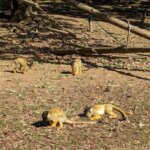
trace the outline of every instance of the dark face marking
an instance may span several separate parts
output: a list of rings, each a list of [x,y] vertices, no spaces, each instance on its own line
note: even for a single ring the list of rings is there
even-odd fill
[[[31,68],[33,65],[33,60],[29,60],[28,62],[28,66]]]
[[[47,121],[48,117],[47,119],[48,113],[48,111],[45,111],[42,113],[42,117],[43,121]]]

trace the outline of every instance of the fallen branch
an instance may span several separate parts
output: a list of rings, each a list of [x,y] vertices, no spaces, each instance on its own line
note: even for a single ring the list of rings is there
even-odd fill
[[[126,48],[127,47],[100,47],[95,49],[91,48],[79,48],[66,50],[62,49],[52,49],[48,48],[47,51],[47,52],[51,54],[63,56],[68,55],[72,55],[74,54],[86,56],[98,56],[103,54],[120,53],[120,54],[127,53],[125,54],[130,53],[150,53],[150,48],[134,47],[129,47],[127,51]],[[15,55],[17,54],[16,51],[11,51],[10,49],[7,53],[7,55],[10,54],[10,55],[15,54]],[[0,51],[0,56],[2,56],[6,54],[6,51]],[[25,51],[22,52],[18,54],[27,54],[27,52]],[[28,54],[33,54],[32,50],[31,52],[28,52]],[[147,56],[149,56],[148,54]],[[144,57],[144,54],[143,55]]]
[[[76,1],[74,0],[63,0],[64,2],[68,4],[76,7],[89,13],[103,20],[104,21],[108,22],[114,25],[123,29],[128,30],[128,25],[125,21],[124,23],[123,21],[118,19],[111,16],[106,13],[101,12],[96,9],[94,9],[94,8],[84,4]],[[150,32],[139,28],[135,26],[132,26],[131,32],[135,33],[136,34],[149,40],[150,40]]]
[[[137,48],[133,47],[129,47],[126,51],[126,47],[102,47],[98,48],[94,48],[96,49],[90,48],[78,48],[74,50],[57,50],[51,51],[52,54],[59,55],[70,55],[74,54],[85,55],[98,55],[110,53],[148,53],[150,52],[150,48],[136,47]]]

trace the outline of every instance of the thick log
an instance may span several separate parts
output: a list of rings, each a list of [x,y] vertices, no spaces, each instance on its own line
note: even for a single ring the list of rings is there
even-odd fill
[[[73,50],[57,50],[51,51],[52,54],[59,55],[70,55],[74,54],[85,55],[98,55],[112,53],[148,53],[150,52],[150,48],[136,47],[137,48],[133,47],[129,47],[127,50],[126,47],[100,47],[95,49],[91,48],[80,48]]]
[[[101,12],[96,9],[94,9],[94,8],[84,4],[76,1],[74,0],[63,0],[64,2],[68,4],[76,7],[93,15],[103,20],[104,21],[108,22],[114,25],[123,29],[128,30],[128,25],[125,21],[124,23],[123,21],[118,19],[111,16],[106,13]],[[131,32],[135,33],[136,34],[149,40],[150,40],[150,32],[139,28],[134,26],[132,26]]]
[[[65,50],[63,49],[58,49],[60,50],[55,49],[51,50],[52,49],[47,49],[47,52],[50,52],[50,54],[58,55],[62,56],[75,54],[79,55],[90,56],[98,56],[104,54],[121,53],[123,54],[132,53],[136,54],[134,53],[146,53],[146,54],[150,53],[150,48],[136,47],[129,47],[126,51],[126,48],[124,47],[100,47],[95,49],[91,48],[87,48],[81,47],[81,48]],[[18,54],[14,51],[10,51],[12,50],[8,51],[7,54]],[[0,57],[6,54],[7,53],[3,51],[0,51]],[[33,52],[27,52],[25,51],[20,54],[33,54]],[[144,57],[144,54],[143,55]]]

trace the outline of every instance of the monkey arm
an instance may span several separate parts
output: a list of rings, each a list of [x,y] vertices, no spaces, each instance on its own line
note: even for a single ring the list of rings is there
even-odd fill
[[[102,118],[101,115],[93,115],[95,116],[90,117],[90,120],[94,121],[92,120],[98,120]]]
[[[59,122],[59,127],[57,128],[62,129],[63,127],[63,123],[61,122]]]
[[[57,121],[53,121],[51,125],[49,126],[52,127],[56,127],[57,123]]]

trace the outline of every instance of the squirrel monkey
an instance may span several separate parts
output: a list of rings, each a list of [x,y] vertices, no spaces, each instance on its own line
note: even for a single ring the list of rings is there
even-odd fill
[[[91,122],[87,121],[89,122],[84,122],[72,121],[68,119],[65,113],[62,109],[58,108],[53,108],[48,111],[44,111],[42,115],[43,122],[44,121],[48,121],[48,122],[51,128],[52,127],[56,127],[58,125],[60,126],[58,127],[59,129],[63,128],[63,123],[72,124],[94,124],[97,122]]]
[[[72,73],[74,76],[82,73],[85,68],[82,63],[81,59],[80,58],[77,58],[73,59],[73,60],[71,64],[72,69]]]
[[[100,120],[104,114],[106,114],[110,115],[109,118],[113,118],[114,119],[118,118],[118,115],[112,111],[115,110],[121,113],[123,117],[124,121],[125,120],[127,119],[127,115],[126,114],[123,110],[116,106],[112,104],[97,104],[87,110],[86,112],[86,116],[90,118],[90,120]]]
[[[20,57],[14,60],[15,65],[14,72],[15,74],[17,71],[22,73],[25,74],[30,66],[30,68],[31,68],[33,64],[33,60],[27,60],[26,58]]]

